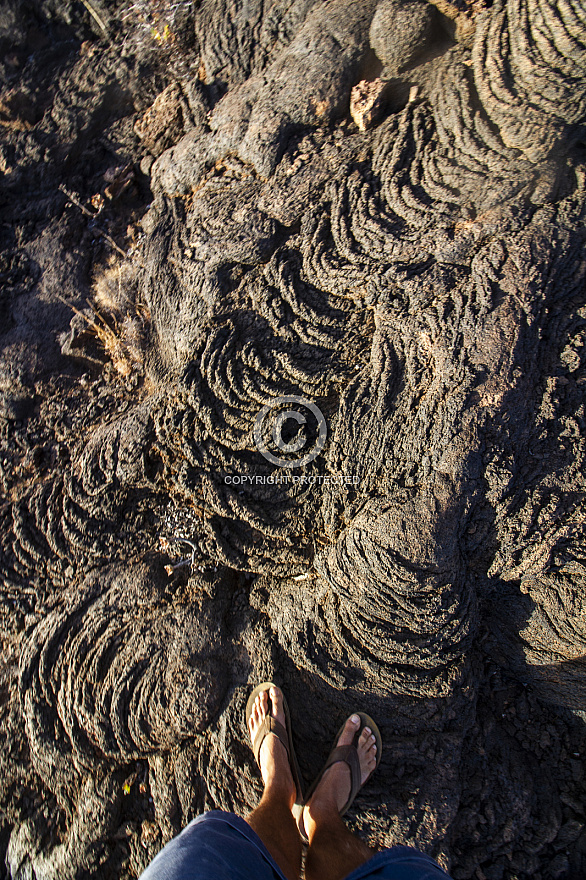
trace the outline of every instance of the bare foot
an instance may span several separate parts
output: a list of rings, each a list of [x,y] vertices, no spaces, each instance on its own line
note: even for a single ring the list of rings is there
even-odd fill
[[[332,813],[338,814],[347,802],[351,789],[351,770],[346,762],[336,762],[325,772],[309,802],[304,809],[303,820],[310,842],[317,826],[324,818],[331,818]],[[357,744],[357,748],[361,772],[361,784],[364,784],[376,766],[376,739],[369,727],[365,727],[361,733]],[[352,743],[360,723],[359,715],[353,715],[347,721],[338,741],[337,746],[348,745]]]
[[[265,791],[269,789],[279,790],[290,802],[291,808],[295,801],[296,790],[292,775],[287,752],[284,746],[274,733],[269,733],[265,738],[260,748],[259,760],[262,778],[265,786]],[[286,722],[283,705],[283,695],[280,689],[275,687],[260,693],[255,700],[249,722],[249,731],[252,743],[266,716],[270,714],[286,728]],[[272,706],[269,713],[269,692]]]

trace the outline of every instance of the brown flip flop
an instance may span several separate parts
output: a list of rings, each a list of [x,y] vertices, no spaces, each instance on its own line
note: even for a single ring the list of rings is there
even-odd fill
[[[302,811],[303,797],[299,769],[294,749],[291,730],[291,720],[287,702],[283,694],[283,704],[286,723],[285,727],[271,715],[267,714],[256,734],[252,747],[256,761],[260,767],[259,757],[262,744],[269,733],[274,733],[286,749],[293,778],[296,789],[296,800],[294,810],[296,816]],[[263,682],[254,688],[248,699],[246,709],[246,724],[248,729],[248,724],[256,697],[264,691],[269,691],[273,687],[278,687],[272,682]],[[271,697],[269,692],[269,712],[271,709]]]
[[[340,811],[340,817],[348,811],[360,789],[367,783],[379,765],[382,755],[382,739],[379,728],[370,716],[362,712],[353,712],[352,715],[358,715],[360,719],[360,724],[356,732],[352,744],[341,746],[336,745],[350,717],[341,726],[334,740],[335,744],[320,772],[312,784],[308,792],[305,803],[309,801],[327,769],[335,763],[344,762],[348,764],[351,774],[351,790],[347,801]],[[360,735],[365,727],[369,727],[374,736],[377,749],[375,767],[365,781],[361,784],[361,772],[357,749],[357,743]],[[298,821],[298,828],[303,839],[307,844],[308,840],[303,821],[303,813],[302,811]]]

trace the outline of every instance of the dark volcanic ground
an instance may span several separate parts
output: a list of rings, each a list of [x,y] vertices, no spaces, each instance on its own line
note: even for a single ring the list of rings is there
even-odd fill
[[[113,0],[13,0],[0,6],[1,73],[0,438],[1,703],[0,762],[2,876],[23,880],[136,877],[165,842],[200,810],[217,807],[245,814],[257,801],[261,784],[246,738],[243,708],[252,685],[272,677],[288,694],[304,781],[315,775],[344,716],[359,706],[377,718],[386,744],[380,770],[355,803],[350,822],[371,844],[411,843],[433,854],[459,880],[572,880],[586,876],[585,730],[586,572],[584,445],[586,374],[585,208],[586,12],[578,0],[513,0],[488,6],[405,0],[303,0],[118,3]],[[256,413],[280,395],[299,395],[319,405],[329,430],[325,450],[303,468],[279,468],[262,457],[252,437]],[[314,480],[266,483],[285,472]]]

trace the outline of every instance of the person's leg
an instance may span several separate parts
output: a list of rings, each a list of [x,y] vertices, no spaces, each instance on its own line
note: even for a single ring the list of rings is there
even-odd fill
[[[285,747],[274,734],[270,733],[266,737],[261,747],[259,758],[262,778],[265,786],[260,805],[245,819],[261,839],[277,863],[288,880],[298,880],[301,867],[301,841],[296,823],[291,811],[295,800],[296,791]],[[268,691],[264,691],[256,699],[249,724],[249,731],[253,743],[257,731],[269,711]],[[271,690],[272,715],[285,727],[282,692],[276,688]]]
[[[350,767],[345,763],[339,762],[328,768],[304,810],[303,820],[309,842],[305,871],[306,880],[341,880],[373,856],[376,852],[351,833],[340,816],[339,811],[347,801],[351,788]],[[375,739],[368,727],[363,729],[357,745],[363,783],[376,766],[376,748]],[[352,744],[360,719],[356,714],[347,723],[338,741],[339,746]]]

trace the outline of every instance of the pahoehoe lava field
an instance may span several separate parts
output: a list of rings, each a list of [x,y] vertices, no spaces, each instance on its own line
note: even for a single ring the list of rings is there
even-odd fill
[[[586,876],[586,448],[586,6],[579,0],[145,0],[3,0],[0,9],[0,486],[0,877],[22,880],[135,879],[164,844],[201,810],[219,808],[246,815],[262,791],[243,720],[247,696],[258,681],[276,680],[288,696],[304,784],[319,770],[342,719],[358,706],[378,720],[385,746],[381,767],[348,814],[351,827],[373,846],[407,842],[431,854],[458,880],[580,880]],[[274,466],[255,446],[252,427],[261,408],[282,395],[302,396],[319,407],[327,423],[327,445],[314,460],[297,469]]]

